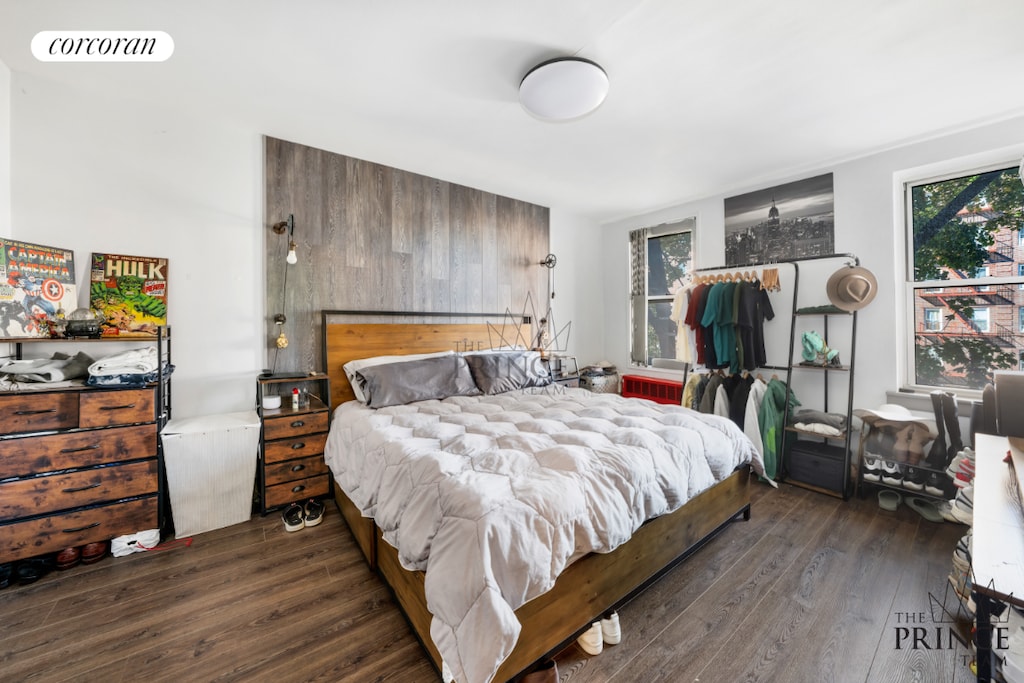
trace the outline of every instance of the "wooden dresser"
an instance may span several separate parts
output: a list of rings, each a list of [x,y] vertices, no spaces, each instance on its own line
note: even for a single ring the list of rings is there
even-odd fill
[[[26,558],[159,526],[159,469],[157,443],[156,388],[115,390],[105,389],[0,395],[0,563]]]
[[[319,372],[301,378],[287,377],[282,378],[262,377],[258,380],[257,395],[258,409],[261,419],[261,444],[257,472],[261,514],[288,504],[328,495],[331,490],[330,474],[323,455],[328,433],[330,413],[329,407],[330,393],[328,376]],[[298,408],[292,407],[290,390],[294,387],[307,389],[308,403]],[[280,391],[282,402],[280,408],[263,408],[262,398],[274,391]]]
[[[156,382],[141,388],[91,387],[0,393],[0,564],[150,529],[165,527],[163,459],[158,434],[170,415],[170,380],[161,367]],[[84,346],[97,358],[93,345],[114,342],[110,339],[84,339],[70,340],[27,339],[15,341],[17,357],[21,357],[23,345],[54,344]],[[131,340],[130,344],[155,344],[161,360],[170,365],[170,328],[161,328],[157,340]]]

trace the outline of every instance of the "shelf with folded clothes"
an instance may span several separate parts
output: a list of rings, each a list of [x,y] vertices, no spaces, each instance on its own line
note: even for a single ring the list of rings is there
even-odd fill
[[[790,425],[785,427],[785,431],[809,437],[818,437],[830,440],[834,440],[844,442],[847,437],[846,431],[843,431],[837,434],[823,433],[805,428],[801,428],[794,425]]]

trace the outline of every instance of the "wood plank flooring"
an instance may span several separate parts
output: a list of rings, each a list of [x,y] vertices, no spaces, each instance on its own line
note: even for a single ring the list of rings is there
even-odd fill
[[[276,514],[194,537],[192,546],[104,560],[96,564],[53,573],[34,584],[0,590],[0,681],[365,681],[432,682],[439,680],[382,582],[368,570],[339,512],[331,507],[321,526],[288,534]],[[778,491],[757,484],[751,521],[737,522],[619,611],[623,641],[592,658],[573,644],[556,657],[561,682],[645,681],[971,681],[966,648],[945,638],[937,648],[935,632],[947,629],[929,596],[944,600],[952,549],[967,527],[926,522],[904,505],[894,513],[880,510],[871,498],[842,501],[784,484]],[[901,637],[900,628],[927,628],[930,648]]]

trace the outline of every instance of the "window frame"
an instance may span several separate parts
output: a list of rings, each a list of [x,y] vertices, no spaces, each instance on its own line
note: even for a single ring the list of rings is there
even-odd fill
[[[1024,273],[1019,266],[1017,276],[994,276],[957,279],[951,287],[951,280],[914,280],[914,267],[913,212],[912,191],[916,187],[999,170],[1014,170],[1020,168],[1020,161],[1003,153],[977,165],[949,163],[943,165],[942,170],[935,166],[931,167],[928,173],[905,175],[897,181],[902,190],[903,212],[903,281],[904,289],[903,312],[903,356],[901,360],[901,384],[905,389],[927,392],[937,388],[949,390],[950,386],[936,386],[917,383],[916,351],[917,323],[915,305],[915,292],[920,291],[931,293],[942,293],[947,289],[976,287],[978,292],[991,292],[993,287],[1013,285],[1024,291]],[[957,387],[957,393],[969,398],[980,398],[980,389]],[[1024,246],[1024,227],[1017,231],[1020,246]],[[980,267],[988,271],[988,263]],[[991,311],[988,324],[991,329]]]
[[[646,228],[645,245],[645,255],[650,239],[685,233],[690,234],[690,276],[697,269],[697,220],[696,215],[660,223]],[[687,367],[687,362],[671,358],[650,358],[650,345],[644,344],[644,362],[637,361],[634,351],[635,334],[630,334],[629,347],[631,367],[642,369],[655,369],[676,372],[684,372]],[[649,291],[649,268],[645,257],[645,266],[648,270],[644,275],[644,298],[642,327],[645,331],[645,340],[648,327],[648,313],[651,305],[655,303],[673,303],[675,294],[652,296]],[[630,329],[634,330],[638,307],[634,301],[634,297],[630,296],[629,309]],[[632,263],[632,254],[629,261]]]

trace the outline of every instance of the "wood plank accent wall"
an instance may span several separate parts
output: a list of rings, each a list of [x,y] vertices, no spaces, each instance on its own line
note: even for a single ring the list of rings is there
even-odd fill
[[[539,315],[545,314],[548,297],[548,270],[538,264],[549,251],[549,209],[460,185],[270,137],[265,137],[265,205],[264,228],[267,365],[278,372],[321,369],[320,309],[399,311],[463,312],[521,312],[529,293]],[[270,227],[293,213],[299,263],[284,268],[289,237],[273,233]],[[284,328],[290,345],[278,352],[274,342],[279,331],[272,318],[281,311],[288,317]]]

